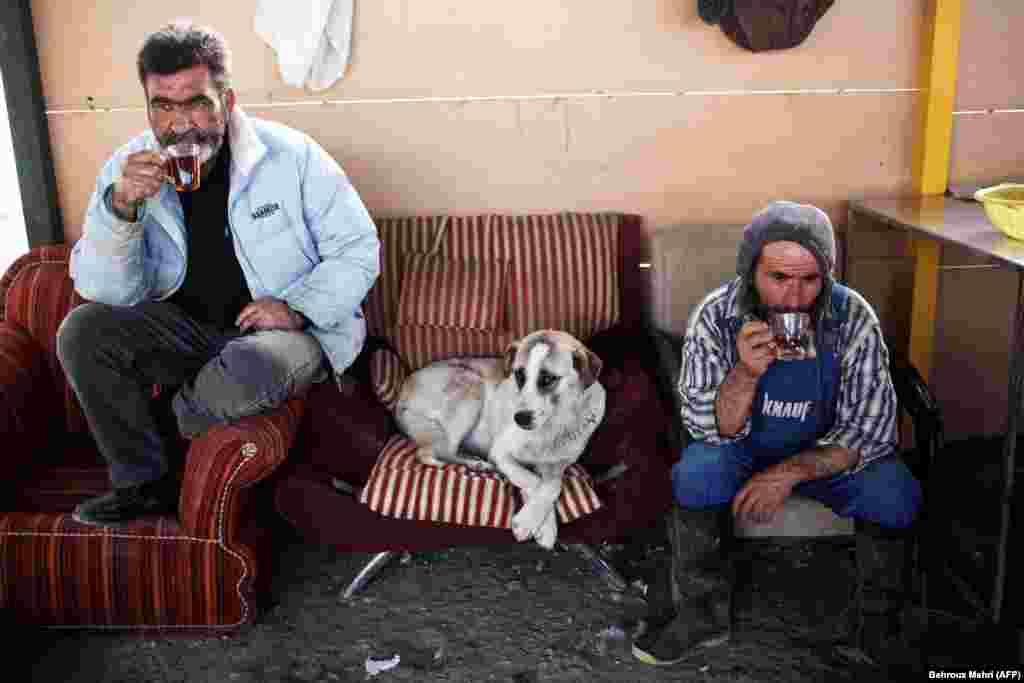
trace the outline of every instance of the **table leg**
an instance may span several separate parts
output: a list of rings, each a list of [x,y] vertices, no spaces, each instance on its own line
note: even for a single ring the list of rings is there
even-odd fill
[[[1007,566],[1007,545],[1011,523],[1015,472],[1015,452],[1022,397],[1022,376],[1024,367],[1024,270],[1018,270],[1018,290],[1015,308],[1010,350],[1010,380],[1007,400],[1008,410],[1007,431],[1004,443],[1003,456],[1003,484],[999,536],[996,560],[996,573],[993,590],[991,611],[993,622],[999,624],[1005,589]]]
[[[912,237],[909,242],[914,261],[913,289],[908,357],[926,382],[929,380],[932,361],[937,303],[939,266],[941,246],[936,240]]]

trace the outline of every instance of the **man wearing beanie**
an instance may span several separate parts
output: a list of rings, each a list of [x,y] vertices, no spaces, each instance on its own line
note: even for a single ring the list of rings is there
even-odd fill
[[[888,596],[901,585],[902,542],[867,532],[870,527],[904,528],[914,521],[921,499],[921,487],[897,453],[897,400],[888,370],[888,354],[877,317],[863,296],[833,280],[836,250],[833,230],[826,213],[812,206],[777,200],[756,215],[745,229],[737,260],[737,276],[705,297],[691,315],[683,342],[681,375],[678,380],[682,421],[691,439],[671,473],[676,504],[666,520],[672,547],[671,605],[653,606],[648,631],[634,644],[634,655],[643,662],[662,665],[677,663],[698,650],[726,642],[731,634],[732,567],[722,535],[731,520],[769,522],[794,492],[823,502],[840,516],[855,518],[866,576],[864,601],[880,615],[862,625],[869,654],[888,636],[886,625],[896,601]],[[772,311],[801,311],[811,314],[810,350],[803,359],[782,361],[765,317]]]

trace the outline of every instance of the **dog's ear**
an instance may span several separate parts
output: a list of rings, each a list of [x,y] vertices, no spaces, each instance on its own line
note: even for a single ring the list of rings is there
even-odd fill
[[[573,357],[574,367],[580,377],[584,390],[588,388],[596,381],[600,374],[604,362],[595,353],[584,347],[580,347],[573,352]]]
[[[518,352],[518,345],[513,342],[508,345],[504,353],[504,374],[506,377],[511,375],[513,368],[515,359]]]

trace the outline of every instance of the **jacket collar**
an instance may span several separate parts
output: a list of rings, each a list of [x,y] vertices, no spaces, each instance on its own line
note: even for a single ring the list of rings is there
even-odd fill
[[[234,167],[241,176],[249,176],[257,163],[267,154],[267,148],[257,135],[250,118],[242,110],[240,106],[236,105],[228,123],[229,133],[229,143]]]

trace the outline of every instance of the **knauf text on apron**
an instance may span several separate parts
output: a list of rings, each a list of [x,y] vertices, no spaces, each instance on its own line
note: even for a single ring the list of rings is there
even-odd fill
[[[766,392],[764,399],[763,415],[767,417],[789,418],[798,419],[802,422],[810,412],[814,402],[812,401],[786,401],[770,400]]]

